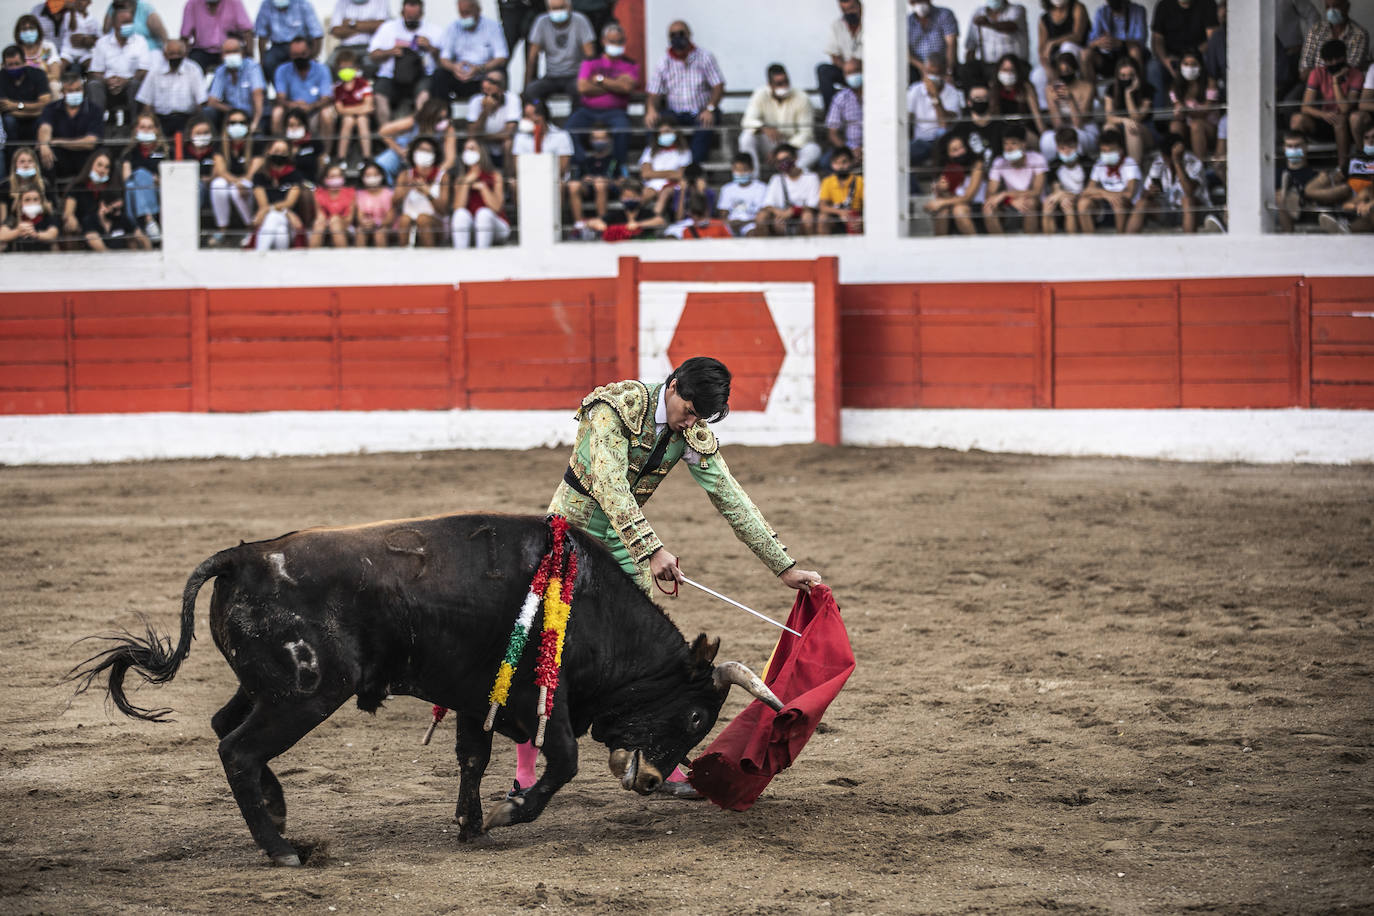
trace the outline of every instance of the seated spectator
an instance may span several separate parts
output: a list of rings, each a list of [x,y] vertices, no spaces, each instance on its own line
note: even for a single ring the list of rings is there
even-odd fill
[[[804,168],[812,167],[820,157],[820,146],[813,141],[814,112],[806,92],[792,87],[786,70],[781,64],[773,63],[767,69],[767,84],[755,90],[749,100],[741,121],[738,149],[750,157],[757,171],[760,161],[771,161],[773,149],[780,143],[786,142],[799,150],[798,157]],[[861,71],[855,70],[858,74],[861,87]],[[862,137],[861,116],[859,128]]]
[[[839,0],[840,17],[832,22],[829,33],[829,38],[824,52],[829,58],[829,63],[820,64],[816,69],[816,73],[823,109],[829,111],[834,93],[844,86],[844,65],[846,61],[857,58],[862,59],[862,3],[858,0]],[[771,160],[771,149],[763,152],[763,158]],[[756,170],[759,158],[756,154],[754,160]]]
[[[487,248],[506,242],[510,235],[510,226],[504,215],[505,198],[503,176],[490,160],[482,144],[470,138],[465,143],[461,156],[462,168],[455,172],[451,180],[451,227],[455,249],[472,247]]]
[[[995,77],[996,63],[1003,55],[1011,53],[1024,60],[1030,60],[1028,24],[1025,7],[1018,3],[1007,0],[987,0],[974,9],[965,43],[965,63],[962,67],[960,84],[986,83]]]
[[[62,83],[63,96],[45,107],[38,130],[38,152],[42,168],[59,185],[80,174],[82,167],[103,136],[103,111],[90,100],[85,98],[83,76],[73,68],[64,73]]]
[[[628,178],[621,182],[620,206],[609,208],[605,219],[595,218],[588,220],[584,232],[584,238],[600,235],[604,241],[613,242],[651,236],[666,225],[666,220],[662,214],[655,211],[655,196],[646,190],[638,179]]]
[[[855,154],[846,147],[840,147],[832,154],[830,163],[831,174],[822,180],[820,187],[818,214],[818,234],[863,234],[863,204],[864,184],[862,175],[854,173]]]
[[[45,251],[55,251],[59,228],[45,196],[35,188],[23,190],[18,196],[16,205],[0,230],[0,251],[19,253]]]
[[[27,66],[41,71],[49,81],[54,83],[59,80],[62,69],[62,61],[56,44],[50,39],[44,37],[37,17],[30,14],[23,14],[16,20],[13,35]]]
[[[1137,162],[1125,152],[1124,139],[1119,131],[1109,128],[1099,137],[1099,156],[1090,173],[1088,186],[1080,195],[1077,203],[1078,225],[1082,233],[1093,234],[1103,205],[1110,209],[1117,233],[1125,232],[1132,207],[1140,195],[1142,173]]]
[[[1169,131],[1189,138],[1193,153],[1205,161],[1210,158],[1217,136],[1217,127],[1220,120],[1220,93],[1215,83],[1204,72],[1200,55],[1188,51],[1180,57],[1177,77],[1168,94],[1173,108]]]
[[[1148,24],[1148,14],[1144,6],[1134,0],[1107,0],[1095,12],[1088,36],[1088,47],[1083,57],[1083,68],[1086,79],[1094,83],[1098,74],[1109,73],[1118,68],[1123,57],[1129,56],[1144,73],[1149,54],[1148,47],[1150,39]],[[1148,85],[1143,77],[1140,81],[1142,85]]]
[[[990,234],[1003,234],[1002,217],[1007,216],[1019,217],[1025,234],[1037,233],[1041,226],[1040,208],[1048,167],[1046,160],[1038,151],[1027,151],[1026,131],[1019,124],[1010,124],[1003,131],[1003,154],[995,159],[989,173],[988,185],[983,208],[984,221]]]
[[[1047,195],[1044,201],[1042,227],[1044,233],[1051,236],[1056,231],[1058,215],[1062,213],[1065,233],[1076,234],[1078,221],[1077,212],[1078,200],[1087,186],[1093,164],[1090,158],[1079,152],[1079,135],[1069,127],[1062,127],[1055,132],[1056,156],[1049,161],[1047,169]]]
[[[732,180],[720,189],[717,195],[717,211],[727,222],[733,235],[748,237],[756,234],[756,217],[764,202],[767,186],[757,179],[754,163],[750,156],[742,153],[735,156],[732,162]]]
[[[169,151],[157,118],[150,114],[141,114],[135,122],[134,141],[125,151],[118,166],[124,187],[127,206],[126,212],[153,242],[157,242],[162,238],[158,221],[160,213],[160,165],[168,159]]]
[[[962,139],[967,150],[984,161],[985,173],[1002,148],[1001,137],[1005,122],[991,116],[991,91],[987,86],[974,84],[966,92],[968,112],[968,119],[962,119],[943,136],[942,141],[956,135]],[[949,161],[947,156],[936,157],[937,164],[944,165]]]
[[[287,141],[279,139],[270,142],[263,166],[253,173],[255,210],[253,224],[256,231],[255,249],[259,251],[291,248],[304,225],[295,208],[302,194],[301,182],[291,161],[290,147]]]
[[[1004,55],[997,63],[996,83],[989,83],[992,116],[999,119],[1020,121],[1027,132],[1027,139],[1033,149],[1038,147],[1039,138],[1047,129],[1042,115],[1037,91],[1028,78],[1029,67],[1026,61],[1013,55]]]
[[[287,113],[298,112],[305,117],[316,133],[325,136],[333,136],[337,117],[334,107],[333,82],[329,69],[311,56],[309,41],[303,37],[298,37],[289,44],[290,60],[279,65],[274,74],[276,101],[271,117],[272,135],[281,135]]]
[[[95,44],[100,35],[100,25],[96,18],[88,13],[91,0],[67,0],[65,7],[58,12],[59,19],[53,39],[58,46],[60,55],[65,65],[75,65],[85,70],[89,68]],[[40,21],[46,20],[51,11],[45,2],[40,8],[45,12],[39,14]]]
[[[379,131],[379,136],[388,147],[375,159],[386,175],[388,182],[392,182],[405,164],[409,145],[418,137],[429,137],[437,142],[441,149],[441,165],[446,171],[452,168],[457,161],[457,133],[448,114],[448,103],[437,98],[431,98],[414,114],[386,124]]]
[[[1197,232],[1200,212],[1211,207],[1202,161],[1189,150],[1187,141],[1179,134],[1170,134],[1164,139],[1160,151],[1155,154],[1143,184],[1143,192],[1133,209],[1126,232],[1140,233],[1147,216],[1170,228],[1180,226],[1185,234]]]
[[[433,93],[441,99],[465,101],[484,91],[484,79],[495,71],[504,71],[510,53],[500,25],[495,20],[483,18],[478,0],[458,0],[458,19],[447,27],[441,37],[438,68],[432,81]]]
[[[573,138],[576,158],[582,159],[588,154],[582,138],[588,127],[597,123],[604,123],[610,131],[616,161],[623,167],[627,164],[630,127],[628,108],[630,97],[640,82],[639,64],[625,55],[625,34],[619,23],[611,22],[602,31],[603,52],[600,57],[583,61],[579,69],[577,86],[580,104],[565,123]]]
[[[22,51],[12,44],[3,50],[3,69],[0,73],[0,116],[10,145],[32,144],[37,138],[39,122],[45,107],[53,100],[46,75],[36,69],[24,65]]]
[[[912,137],[909,149],[909,163],[913,168],[926,164],[933,154],[936,142],[952,127],[959,117],[963,98],[957,87],[942,75],[943,61],[940,52],[935,52],[928,58],[924,76],[909,87],[907,94],[907,109],[911,116]]]
[[[644,186],[645,199],[651,198],[656,215],[663,215],[671,198],[682,183],[685,168],[694,162],[683,137],[670,118],[659,119],[654,143],[647,145],[639,161],[639,173]]]
[[[306,185],[305,191],[308,195],[319,178],[321,165],[326,156],[325,141],[318,140],[311,131],[306,114],[300,110],[293,110],[287,114],[283,132],[290,149],[291,163],[294,167],[297,180]]]
[[[342,165],[336,161],[326,168],[321,186],[315,189],[315,217],[308,243],[311,248],[322,247],[327,235],[334,248],[349,248],[351,234],[355,223],[355,190],[347,186],[345,173]]]
[[[820,183],[817,173],[800,168],[797,158],[797,151],[788,144],[780,144],[775,151],[773,162],[776,172],[767,185],[763,207],[756,215],[757,234],[763,236],[773,235],[784,236],[789,234],[814,235],[816,230],[816,210],[819,205]]]
[[[188,56],[206,73],[213,73],[223,61],[224,44],[231,36],[238,43],[252,42],[254,25],[241,0],[186,0],[179,35],[188,48]]]
[[[203,72],[197,64],[186,60],[186,45],[179,39],[172,39],[165,43],[162,61],[154,63],[135,96],[143,111],[155,114],[167,134],[174,135],[181,132],[190,119],[199,113],[207,98],[206,84]]]
[[[1039,148],[1047,160],[1054,157],[1058,130],[1064,127],[1073,130],[1077,136],[1079,151],[1090,157],[1096,153],[1099,129],[1095,120],[1097,101],[1095,85],[1078,77],[1078,59],[1070,53],[1062,53],[1056,61],[1056,80],[1046,89],[1050,100],[1047,129],[1040,137]]]
[[[1312,71],[1308,78],[1302,101],[1302,108],[1291,116],[1289,128],[1319,139],[1337,142],[1338,162],[1344,165],[1350,154],[1351,136],[1349,130],[1351,115],[1356,112],[1364,77],[1360,71],[1349,66],[1344,42],[1333,38],[1323,46],[1321,56],[1322,65]]]
[[[669,25],[669,48],[647,84],[645,126],[654,130],[671,115],[671,122],[678,128],[702,128],[691,132],[690,146],[693,162],[706,162],[713,139],[713,132],[719,121],[719,103],[725,92],[724,77],[712,53],[692,44],[690,28],[685,21],[677,20]]]
[[[671,204],[671,209],[677,222],[687,219],[687,198],[694,194],[701,195],[706,201],[708,214],[714,210],[716,194],[706,179],[704,170],[700,164],[692,163],[683,168],[683,181],[674,194]]]
[[[372,64],[368,53],[375,34],[390,18],[388,0],[336,0],[330,19],[330,35],[338,42],[329,65],[334,71],[343,66],[340,60],[341,53],[346,50],[352,53],[355,64],[368,77],[374,76],[377,70]]]
[[[162,51],[169,34],[151,0],[112,0],[104,16],[102,30],[108,32],[113,26],[115,14],[122,8],[128,8],[132,14],[134,33],[142,37],[155,57],[157,53]]]
[[[324,32],[311,0],[262,0],[255,20],[254,29],[258,39],[258,56],[264,74],[274,78],[280,67],[293,57],[292,46],[299,37],[306,42],[306,58],[313,59],[319,55]]]
[[[61,226],[63,235],[68,239],[80,239],[91,231],[88,227],[93,219],[100,196],[112,188],[122,195],[118,182],[111,182],[116,170],[110,152],[99,148],[84,160],[81,174],[67,185],[62,201]]]
[[[834,97],[826,117],[826,124],[832,149],[847,148],[856,161],[861,163],[863,155],[863,86],[862,59],[855,58],[844,63],[846,88],[839,91]],[[803,161],[799,151],[798,162],[805,170],[810,165]],[[795,149],[801,149],[788,142]]]
[[[574,223],[574,229],[582,230],[585,201],[590,197],[594,202],[594,216],[604,220],[610,198],[619,196],[619,178],[621,174],[621,164],[615,157],[608,127],[603,123],[596,123],[593,127],[589,138],[585,155],[574,161],[570,177],[566,187],[569,206]]]
[[[468,134],[483,144],[489,157],[498,168],[506,164],[517,126],[522,114],[522,107],[518,93],[507,91],[505,74],[497,69],[485,74],[481,81],[481,93],[469,98],[466,115]]]
[[[523,115],[517,125],[517,132],[513,138],[511,152],[514,157],[530,153],[549,153],[558,156],[558,173],[561,181],[567,177],[574,150],[571,136],[551,121],[546,103],[541,99],[536,99],[524,104]]]
[[[1284,134],[1284,160],[1275,165],[1275,203],[1280,227],[1283,232],[1292,232],[1304,216],[1315,216],[1315,211],[1304,206],[1310,203],[1306,195],[1307,189],[1318,176],[1319,172],[1308,159],[1306,138],[1301,132],[1290,130]]]
[[[978,232],[973,217],[975,208],[979,208],[984,197],[984,184],[987,167],[983,157],[970,149],[961,136],[952,133],[946,136],[938,162],[942,169],[932,185],[933,197],[923,207],[931,214],[933,233],[937,236],[949,235],[953,226],[963,235],[974,235]]]
[[[695,189],[685,195],[685,218],[667,229],[664,235],[681,240],[698,240],[708,238],[732,238],[732,233],[724,222],[710,218],[711,207],[708,197]]]
[[[1336,39],[1345,42],[1348,62],[1357,67],[1363,67],[1370,62],[1369,34],[1366,28],[1351,19],[1349,0],[1325,0],[1325,16],[1309,28],[1304,39],[1299,60],[1299,78],[1295,90],[1306,86],[1312,72],[1321,67],[1321,50],[1329,41]]]
[[[1038,64],[1030,73],[1030,80],[1036,88],[1041,106],[1048,107],[1046,88],[1050,81],[1049,76],[1055,69],[1054,62],[1061,53],[1069,53],[1084,58],[1090,21],[1088,12],[1081,0],[1041,0],[1042,12],[1038,25]],[[990,82],[996,77],[993,72],[983,82]]]
[[[556,94],[568,95],[575,108],[578,103],[578,76],[583,62],[596,58],[596,35],[589,20],[582,14],[571,10],[571,0],[548,0],[548,11],[538,17],[528,35],[524,98],[545,100]],[[542,53],[545,61],[544,75],[537,79],[539,58]]]
[[[394,222],[397,236],[402,247],[409,246],[413,231],[415,247],[436,247],[443,238],[445,221],[443,217],[446,200],[444,175],[445,171],[438,161],[437,147],[433,139],[421,136],[416,138],[409,148],[407,157],[410,166],[397,177],[393,199]]]
[[[338,81],[333,90],[334,107],[338,120],[338,142],[337,161],[346,162],[351,141],[355,131],[364,162],[372,158],[372,127],[371,120],[375,107],[372,87],[366,78],[362,75],[356,53],[349,48],[344,48],[336,55]]]
[[[225,37],[222,46],[222,63],[215,71],[207,92],[206,113],[216,122],[236,110],[249,113],[248,123],[252,133],[258,133],[262,126],[266,85],[264,75],[258,63],[250,58],[245,58],[240,41],[234,37]]]
[[[1124,136],[1127,155],[1138,163],[1143,160],[1145,152],[1154,144],[1151,124],[1153,89],[1144,79],[1142,66],[1131,55],[1122,55],[1117,62],[1115,77],[1105,90],[1103,100],[1106,127],[1120,132]]]
[[[909,65],[908,82],[913,83],[922,80],[927,69],[952,82],[954,77],[953,67],[958,60],[958,25],[954,13],[945,7],[940,7],[926,0],[918,0],[910,5],[911,11],[907,18],[907,41]],[[941,57],[934,65],[928,66],[931,55],[939,53]]]
[[[1323,229],[1329,233],[1368,232],[1374,224],[1374,217],[1371,213],[1371,203],[1374,199],[1374,127],[1369,127],[1362,136],[1361,150],[1350,157],[1343,176],[1338,172],[1321,172],[1308,184],[1307,197],[1326,206],[1337,206],[1344,212],[1340,215],[1322,214],[1319,221]]]
[[[362,187],[356,191],[357,232],[355,236],[355,244],[359,247],[373,246],[379,248],[389,247],[393,202],[393,192],[387,185],[385,172],[376,162],[368,162],[362,170]]]
[[[374,34],[368,49],[370,62],[376,67],[375,97],[379,123],[386,124],[402,110],[401,103],[412,100],[416,111],[424,107],[429,98],[441,34],[438,29],[423,20],[424,0],[403,0],[400,18],[387,20]]]
[[[210,204],[217,229],[210,239],[210,247],[218,247],[224,243],[226,231],[230,225],[231,207],[237,211],[245,227],[254,226],[253,200],[254,190],[252,167],[255,161],[250,115],[241,109],[228,113],[219,151],[216,155],[209,191]]]
[[[149,70],[153,69],[155,58],[160,62],[160,55],[155,55],[143,37],[134,31],[131,7],[119,6],[114,9],[112,16],[114,26],[112,30],[98,39],[94,48],[87,79],[87,87],[92,103],[97,107],[114,115],[114,127],[118,130],[129,130],[137,111],[136,97]]]
[[[13,204],[25,190],[34,189],[47,199],[49,189],[40,172],[37,154],[31,148],[21,147],[14,150],[11,157],[9,173],[0,180],[0,223],[4,223],[10,214]]]
[[[1156,88],[1155,108],[1162,110],[1169,102],[1167,92],[1179,76],[1180,60],[1185,53],[1191,52],[1200,56],[1218,25],[1215,0],[1159,0],[1154,9],[1151,27],[1151,48],[1153,55],[1147,62],[1148,81]]]
[[[187,140],[182,149],[177,161],[189,161],[197,164],[200,182],[199,207],[203,210],[211,205],[211,186],[215,173],[215,165],[218,153],[214,143],[213,124],[203,115],[191,121],[186,128]]]

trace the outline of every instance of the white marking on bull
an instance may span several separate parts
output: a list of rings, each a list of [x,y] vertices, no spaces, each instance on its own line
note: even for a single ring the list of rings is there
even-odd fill
[[[283,553],[277,552],[268,555],[268,559],[274,571],[278,577],[292,585],[298,584],[294,578],[287,572],[285,562],[285,557]]]
[[[319,666],[317,656],[312,646],[303,639],[285,643],[284,647],[291,656],[297,667],[296,680],[298,688],[305,692],[312,692],[319,686],[320,680]]]

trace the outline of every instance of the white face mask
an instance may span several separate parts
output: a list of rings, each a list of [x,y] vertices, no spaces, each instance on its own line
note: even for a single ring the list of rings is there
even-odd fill
[[[1005,151],[1004,156],[1006,160],[1013,163],[1020,162],[1025,156],[1024,150],[1018,149],[1012,149]]]
[[[299,127],[293,127],[291,128],[287,128],[285,132],[287,139],[294,141],[303,139],[306,133],[304,129]]]
[[[43,214],[44,209],[42,203],[29,203],[23,205],[21,209],[25,217],[32,221],[37,219],[39,215]]]
[[[622,56],[626,50],[624,45],[605,44],[604,49],[606,56],[613,58],[617,58]]]
[[[145,130],[140,130],[135,133],[136,140],[141,143],[148,144],[155,142],[157,138],[155,131]]]
[[[428,168],[434,164],[435,156],[433,152],[426,150],[417,150],[414,154],[414,163],[416,167],[423,168]]]
[[[998,80],[1004,87],[1011,87],[1017,84],[1018,80],[1016,73],[1008,71],[998,71]]]
[[[90,181],[97,184],[102,184],[108,182],[109,178],[109,174],[101,174],[91,169],[89,176]]]
[[[518,123],[518,132],[525,134],[532,134],[535,129],[535,124],[533,120],[529,118],[521,118]]]
[[[478,150],[470,149],[465,149],[461,155],[462,162],[469,167],[479,164],[481,160],[481,155]]]
[[[247,136],[248,130],[247,124],[240,122],[233,122],[227,126],[226,131],[229,137],[234,140],[240,140]]]
[[[779,100],[785,100],[791,93],[790,87],[786,87],[780,88],[776,87],[772,89],[772,93],[775,98]]]
[[[1189,65],[1191,66],[1182,66],[1179,71],[1185,80],[1196,80],[1199,76],[1201,71],[1199,67]]]
[[[932,10],[932,4],[928,2],[919,2],[911,4],[911,9],[918,17],[923,19],[928,17]]]
[[[207,147],[211,144],[212,136],[207,134],[203,134],[201,135],[193,135],[191,138],[192,145],[201,148]]]
[[[242,66],[243,60],[242,54],[238,53],[224,54],[223,62],[230,70],[237,70]]]
[[[374,174],[370,174],[363,177],[363,182],[365,186],[374,188],[380,186],[383,182],[382,176]]]
[[[1108,166],[1115,166],[1120,163],[1121,156],[1120,152],[1116,151],[1102,151],[1100,155],[1101,161]]]

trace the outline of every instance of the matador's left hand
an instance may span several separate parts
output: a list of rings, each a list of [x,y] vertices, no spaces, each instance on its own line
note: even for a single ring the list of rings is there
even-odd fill
[[[802,569],[795,565],[780,574],[779,579],[786,585],[792,588],[805,591],[809,594],[812,587],[821,584],[822,578],[818,572]]]

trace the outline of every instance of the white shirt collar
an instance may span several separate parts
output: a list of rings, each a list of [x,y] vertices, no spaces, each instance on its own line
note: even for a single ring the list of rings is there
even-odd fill
[[[668,423],[668,418],[666,406],[666,383],[660,389],[655,415],[656,433],[661,434],[662,430]]]

